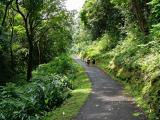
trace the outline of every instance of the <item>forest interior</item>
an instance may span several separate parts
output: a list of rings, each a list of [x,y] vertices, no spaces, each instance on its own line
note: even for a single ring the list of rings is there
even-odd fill
[[[91,93],[92,86],[91,82],[85,72],[85,69],[73,60],[72,55],[80,56],[84,60],[91,59],[96,61],[96,66],[104,71],[117,81],[122,83],[128,93],[135,98],[137,104],[144,112],[148,120],[160,120],[160,0],[69,0],[71,1],[85,1],[81,10],[79,5],[77,9],[68,10],[66,6],[66,0],[0,0],[0,120],[70,120],[75,118]]]

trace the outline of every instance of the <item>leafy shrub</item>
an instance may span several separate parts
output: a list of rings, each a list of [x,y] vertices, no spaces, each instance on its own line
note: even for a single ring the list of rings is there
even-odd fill
[[[49,63],[40,65],[39,66],[36,70],[33,71],[33,75],[36,76],[42,76],[54,74],[58,74],[67,75],[67,77],[74,77],[74,75],[76,71],[76,67],[77,67],[75,63],[73,61],[68,55],[64,54],[60,55],[60,56],[55,58],[54,60]]]
[[[16,86],[16,84],[10,83],[5,86],[1,87],[0,88],[0,96],[2,96],[0,99],[0,119],[3,120],[19,120],[23,119],[28,120],[37,120],[41,118],[41,116],[45,115],[45,112],[53,109],[62,104],[64,100],[68,98],[70,95],[70,88],[72,88],[71,79],[74,75],[76,71],[76,65],[74,64],[73,63],[72,59],[68,57],[69,56],[63,54],[52,61],[50,63],[41,65],[34,71],[33,72],[33,77],[30,83],[25,84],[22,86]]]
[[[97,39],[97,41],[95,41],[90,45],[88,47],[86,50],[87,51],[82,51],[81,55],[83,58],[88,57],[92,57],[90,58],[95,57],[96,57],[102,53],[102,52],[106,52],[114,48],[117,43],[116,40],[109,35],[108,34],[104,34],[103,36]]]
[[[44,94],[45,95],[44,98],[45,104],[50,108],[54,108],[52,107],[58,106],[67,98],[70,92],[70,90],[68,84],[68,79],[67,77],[63,77],[58,75],[52,75],[52,76],[36,77],[32,79],[34,82],[43,88]]]
[[[105,36],[103,36],[97,40],[101,40],[99,41],[95,41],[90,45],[86,51],[82,52],[85,53],[86,57],[95,56],[96,56],[97,62],[101,67],[106,68],[108,73],[109,72],[115,76],[126,84],[127,83],[130,87],[133,95],[139,98],[138,101],[142,108],[143,107],[147,114],[150,120],[155,120],[160,118],[160,91],[159,86],[160,84],[159,79],[160,79],[159,75],[160,71],[159,72],[160,60],[160,49],[159,34],[158,27],[159,29],[159,24],[158,24],[151,29],[151,35],[147,37],[146,37],[137,31],[137,28],[133,28],[127,34],[126,38],[118,43],[115,48],[109,49],[107,48],[113,43],[109,42],[107,44],[107,40],[104,40]],[[111,38],[106,38],[109,39]]]
[[[44,111],[47,111],[54,108],[59,105],[68,97],[70,93],[70,89],[67,85],[67,79],[68,78],[57,75],[50,75],[52,76],[37,77],[33,78],[31,83],[29,83],[20,87],[18,87],[14,84],[8,84],[7,86],[3,87],[0,88],[1,93],[0,94],[1,98],[0,99],[0,119],[3,120],[18,120],[22,119],[29,120],[36,120],[40,119],[41,116],[44,115]]]

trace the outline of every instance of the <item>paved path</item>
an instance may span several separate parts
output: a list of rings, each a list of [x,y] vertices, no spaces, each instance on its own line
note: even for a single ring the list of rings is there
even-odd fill
[[[124,92],[121,84],[120,84],[116,81],[113,80],[102,71],[96,67],[90,66],[89,67],[83,62],[79,59],[78,58],[74,58],[78,63],[84,67],[92,83],[92,92],[88,100],[84,106],[82,108],[80,112],[75,120],[146,120],[144,116],[136,106],[134,102],[134,99],[124,94]],[[134,116],[139,113],[141,113],[142,114],[138,116]]]

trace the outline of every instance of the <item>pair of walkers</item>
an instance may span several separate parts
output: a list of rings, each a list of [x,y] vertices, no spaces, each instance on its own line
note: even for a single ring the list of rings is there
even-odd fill
[[[86,62],[88,66],[92,63],[92,65],[95,65],[96,61],[95,63],[95,59],[87,59],[87,61]]]

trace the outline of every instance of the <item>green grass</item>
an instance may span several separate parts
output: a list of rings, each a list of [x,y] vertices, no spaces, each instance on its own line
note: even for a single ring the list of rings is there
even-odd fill
[[[88,78],[88,77],[84,71],[84,69],[80,67],[79,66],[79,71],[78,71],[76,76],[77,76],[73,83],[73,84],[75,88],[71,93],[71,97],[64,102],[60,107],[53,111],[48,113],[48,115],[42,120],[71,120],[76,117],[76,116],[79,112],[81,107],[83,106],[87,99],[91,91],[91,84]]]

